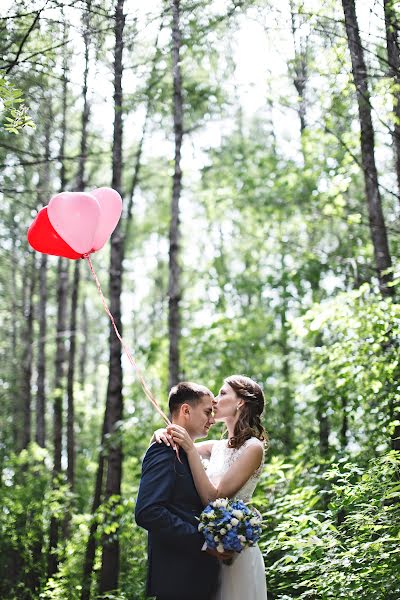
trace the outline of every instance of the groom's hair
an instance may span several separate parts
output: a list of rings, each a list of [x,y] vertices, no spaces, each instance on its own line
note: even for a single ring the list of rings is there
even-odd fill
[[[181,382],[171,388],[168,399],[169,403],[169,408],[171,415],[177,412],[182,404],[186,403],[192,406],[196,406],[204,396],[209,396],[212,400],[214,397],[211,391],[204,386],[191,382]]]

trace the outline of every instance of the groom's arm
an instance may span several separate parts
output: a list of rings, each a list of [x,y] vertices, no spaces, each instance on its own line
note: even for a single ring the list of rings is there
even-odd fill
[[[196,550],[200,550],[204,542],[204,537],[198,532],[197,527],[182,519],[168,509],[172,495],[176,475],[175,470],[176,455],[171,448],[163,445],[153,444],[148,450],[144,459],[142,469],[142,475],[135,510],[135,518],[138,525],[143,528],[153,532],[171,542],[173,540],[182,544],[189,545]]]

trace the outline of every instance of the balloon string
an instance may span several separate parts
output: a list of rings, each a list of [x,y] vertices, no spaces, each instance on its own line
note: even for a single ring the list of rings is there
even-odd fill
[[[133,357],[129,349],[121,336],[115,323],[114,318],[109,309],[102,292],[99,280],[94,269],[89,255],[83,255],[87,260],[94,279],[100,296],[105,310],[109,317],[118,338],[127,356],[129,361],[136,371],[138,377],[146,396],[156,410],[169,426],[171,422],[161,409],[159,404],[155,397],[154,397],[146,383],[141,371]]]

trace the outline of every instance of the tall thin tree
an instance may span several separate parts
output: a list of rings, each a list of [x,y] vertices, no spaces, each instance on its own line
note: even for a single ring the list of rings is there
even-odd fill
[[[106,500],[112,496],[119,497],[121,492],[122,466],[122,444],[119,438],[118,425],[121,421],[123,413],[121,346],[111,325],[109,342],[110,350],[109,374],[107,394],[107,430],[114,438],[108,449],[108,459],[106,485]],[[124,31],[125,23],[124,0],[117,0],[115,14],[115,44],[114,67],[114,123],[112,157],[112,188],[120,192],[122,187],[122,150],[123,122],[122,118],[123,98],[122,81],[123,67]],[[121,307],[121,300],[123,265],[123,236],[119,222],[111,237],[110,277],[109,281],[110,309],[118,329],[122,334]],[[100,594],[118,588],[120,550],[118,537],[114,535],[104,535],[102,542],[102,560],[100,578]]]
[[[37,383],[36,406],[36,441],[40,446],[45,447],[46,441],[46,425],[45,421],[46,407],[46,358],[45,354],[46,348],[47,318],[46,314],[47,300],[47,255],[42,253],[40,262],[39,279],[39,312],[38,316],[39,324],[38,356],[37,365]],[[44,163],[41,173],[38,186],[39,192],[39,205],[45,203],[49,195],[50,185],[50,146],[53,116],[52,101],[51,95],[44,99],[46,113],[44,143]]]
[[[18,308],[19,300],[17,280],[18,250],[17,246],[18,232],[16,218],[16,210],[12,202],[10,206],[11,238],[11,257],[14,268],[11,269],[11,305],[12,315],[18,314]],[[11,327],[11,348],[10,348],[12,359],[12,386],[13,396],[19,398],[20,378],[18,372],[19,359],[18,340],[18,332],[17,319],[12,318],[10,323]],[[19,401],[12,403],[12,422],[11,435],[15,442],[18,440],[19,407]]]
[[[126,246],[131,230],[131,225],[133,218],[133,200],[140,178],[140,172],[142,164],[142,154],[147,128],[152,99],[152,89],[156,81],[156,63],[158,55],[158,35],[155,44],[155,53],[153,59],[149,80],[146,91],[147,102],[146,103],[146,110],[142,133],[135,156],[135,162],[131,184],[128,194],[128,204],[126,214],[126,221],[122,244],[122,258],[125,254]],[[94,518],[90,528],[88,542],[86,548],[82,583],[81,600],[89,600],[92,574],[94,562],[96,546],[96,540],[97,520]],[[100,505],[105,465],[105,437],[108,432],[108,403],[107,401],[105,411],[101,436],[101,445],[96,476],[94,496],[92,506],[92,513],[94,516]]]
[[[86,545],[81,588],[81,600],[89,600],[92,581],[92,576],[96,550],[96,534],[98,526],[98,521],[95,517],[97,511],[101,503],[102,497],[103,480],[106,460],[105,459],[104,443],[108,425],[107,403],[103,421],[103,425],[101,435],[101,445],[98,462],[92,506],[92,512],[93,518],[90,526],[88,540]]]
[[[22,368],[21,403],[23,411],[22,448],[26,448],[31,441],[32,437],[31,424],[31,408],[32,394],[31,389],[32,385],[33,339],[34,301],[34,296],[36,276],[35,261],[35,254],[30,255],[31,261],[27,262],[26,267],[26,287],[24,307],[25,325],[25,332],[23,349]]]
[[[64,273],[66,267],[59,258],[58,267],[57,302],[57,335],[55,365],[55,383],[53,405],[53,451],[54,455],[53,462],[53,486],[57,487],[61,471],[63,414],[63,396],[64,346],[63,333],[65,329],[65,313],[67,289]],[[63,38],[64,46],[62,84],[62,112],[61,135],[59,154],[60,162],[60,188],[63,189],[66,177],[64,160],[67,124],[68,71],[69,63],[66,45],[69,35],[69,29],[63,14]],[[53,515],[50,521],[49,536],[49,546],[47,564],[47,571],[48,577],[53,576],[57,569],[58,563],[57,549],[59,538],[59,519]]]
[[[400,43],[399,39],[400,31],[400,15],[397,0],[383,0],[384,9],[386,38],[388,61],[389,66],[388,73],[391,81],[393,100],[393,127],[392,134],[395,159],[395,167],[397,179],[399,200],[400,202]]]
[[[169,305],[168,322],[169,344],[169,388],[179,381],[180,367],[179,345],[181,333],[180,302],[181,298],[179,257],[180,241],[180,201],[182,186],[181,153],[183,138],[183,109],[182,78],[180,60],[180,53],[182,42],[182,38],[180,22],[180,0],[171,0],[172,18],[172,64],[173,86],[173,113],[175,148],[170,224],[169,237],[169,278],[168,291]]]
[[[81,299],[81,308],[79,326],[80,331],[82,339],[80,346],[79,353],[79,382],[81,389],[85,385],[88,360],[88,353],[89,331],[89,318],[86,298]]]
[[[364,57],[364,52],[361,40],[354,0],[341,0],[345,17],[345,25],[352,66],[353,78],[356,89],[361,137],[361,148],[362,164],[368,208],[371,237],[374,251],[375,263],[380,288],[382,295],[393,295],[394,288],[389,285],[392,280],[391,268],[392,262],[388,244],[387,233],[383,212],[375,158],[375,146],[368,81],[367,68]]]
[[[68,407],[67,412],[67,480],[72,490],[74,488],[75,472],[75,445],[74,422],[74,390],[76,346],[77,315],[80,281],[80,261],[75,261],[71,301],[70,322],[70,343],[68,359],[67,390]],[[88,82],[90,59],[90,26],[91,0],[87,0],[83,17],[83,34],[85,53],[82,94],[83,102],[83,107],[81,119],[80,146],[80,152],[78,166],[78,171],[76,181],[76,190],[81,191],[85,190],[86,180],[86,175],[85,170],[87,161],[88,141],[87,137],[90,113],[90,106],[88,100]]]
[[[305,94],[308,77],[308,36],[303,35],[301,31],[301,23],[299,24],[299,13],[296,9],[294,0],[289,0],[289,4],[291,21],[291,31],[293,40],[294,52],[294,58],[291,64],[290,70],[293,83],[298,95],[297,112],[298,112],[300,127],[300,132],[302,135],[306,128],[306,105]]]

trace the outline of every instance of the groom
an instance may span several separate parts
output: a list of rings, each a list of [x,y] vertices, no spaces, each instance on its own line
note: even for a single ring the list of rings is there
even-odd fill
[[[151,596],[155,595],[158,600],[212,600],[218,584],[219,566],[216,552],[211,550],[203,551],[204,537],[197,531],[198,519],[203,507],[194,485],[186,454],[181,447],[179,451],[180,463],[172,447],[164,444],[153,443],[147,451],[143,461],[141,479],[135,511],[135,517],[138,525],[148,530],[148,565],[147,594]],[[190,382],[182,382],[172,388],[169,395],[169,406],[172,422],[185,428],[193,440],[206,436],[209,428],[215,421],[212,415],[213,405],[213,395],[206,387]]]

